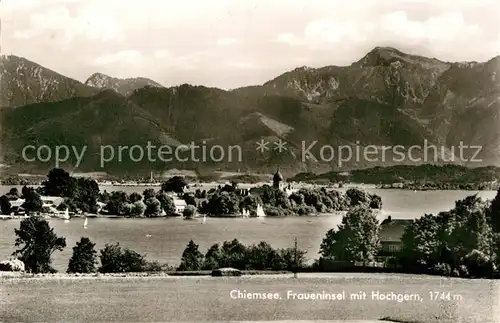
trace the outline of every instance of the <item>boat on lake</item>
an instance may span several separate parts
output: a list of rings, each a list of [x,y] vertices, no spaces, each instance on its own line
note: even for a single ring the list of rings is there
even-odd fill
[[[266,215],[263,208],[261,204],[258,204],[257,207],[256,212],[256,216],[259,217],[266,217]]]

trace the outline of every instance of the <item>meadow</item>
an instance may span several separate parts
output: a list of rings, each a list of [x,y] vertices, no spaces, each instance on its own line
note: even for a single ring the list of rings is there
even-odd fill
[[[380,274],[302,274],[296,279],[289,275],[248,276],[225,278],[201,277],[74,278],[70,279],[52,278],[1,278],[0,283],[0,322],[41,322],[71,321],[106,322],[211,321],[342,320],[376,320],[387,318],[396,321],[421,323],[448,322],[489,323],[498,322],[499,317],[497,313],[498,294],[496,282],[489,280],[468,280],[427,276]],[[307,300],[287,299],[287,290],[297,293],[345,292],[348,300]],[[422,301],[383,301],[371,299],[371,291],[420,294]],[[233,290],[266,293],[278,293],[283,299],[268,300],[232,299],[229,294]],[[430,300],[429,292],[449,292],[453,295],[460,295],[462,300]],[[368,296],[366,300],[350,300],[348,295],[366,291]]]

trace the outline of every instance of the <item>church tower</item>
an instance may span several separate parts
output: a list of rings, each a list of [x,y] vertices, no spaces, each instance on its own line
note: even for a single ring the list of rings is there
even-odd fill
[[[283,180],[284,180],[282,175],[278,169],[274,175],[273,178],[273,187],[282,190],[284,190],[284,185]]]

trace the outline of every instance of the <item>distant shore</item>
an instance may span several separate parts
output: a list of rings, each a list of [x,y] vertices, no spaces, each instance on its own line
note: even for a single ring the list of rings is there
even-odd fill
[[[408,186],[400,187],[396,185],[381,185],[358,183],[350,183],[340,186],[333,184],[317,184],[304,182],[300,182],[291,188],[323,187],[335,190],[352,188],[367,189],[388,190],[411,191],[423,192],[424,191],[496,191],[497,187],[465,187],[461,188],[457,186],[429,187],[413,186]],[[116,188],[118,191],[120,187],[127,188],[158,188],[162,185],[154,184],[108,184],[98,183],[101,190],[108,190],[108,188]],[[194,188],[201,188],[199,189],[215,188],[222,183],[204,182],[199,182],[192,186],[193,189],[189,189],[186,191],[194,191]],[[0,186],[11,188],[14,187],[21,187],[23,186],[38,187],[42,185],[38,183],[36,184],[29,184],[25,185],[19,184],[0,184]],[[239,186],[246,188],[251,188],[266,184],[266,183],[253,184],[249,183],[240,183]]]

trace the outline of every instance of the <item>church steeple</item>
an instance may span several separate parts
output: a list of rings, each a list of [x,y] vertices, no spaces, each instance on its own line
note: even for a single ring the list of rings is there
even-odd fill
[[[276,172],[273,177],[273,187],[280,189],[281,189],[282,184],[283,180],[283,177],[278,168]]]

